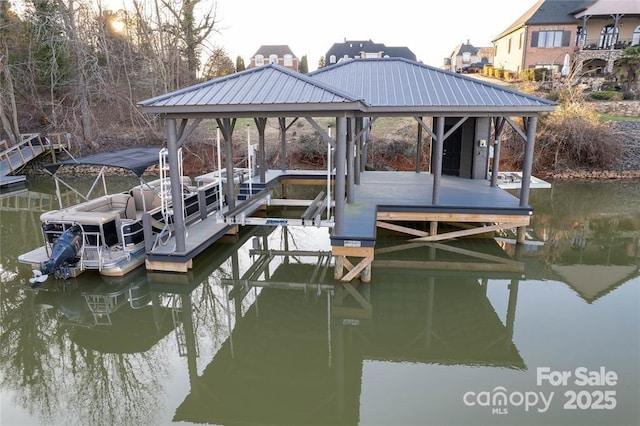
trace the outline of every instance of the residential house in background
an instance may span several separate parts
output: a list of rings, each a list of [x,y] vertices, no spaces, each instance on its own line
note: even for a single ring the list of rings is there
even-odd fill
[[[325,56],[325,66],[333,65],[345,59],[358,58],[378,58],[391,57],[404,58],[409,60],[416,61],[416,55],[407,47],[388,47],[384,44],[380,43],[376,43],[371,40],[361,41],[349,41],[345,38],[343,43],[334,43]]]
[[[493,40],[493,65],[497,68],[517,72],[530,68],[546,68],[555,73],[561,73],[568,54],[578,74],[600,74],[609,73],[625,47],[640,44],[640,0],[540,0]]]
[[[443,69],[455,72],[477,72],[481,70],[484,65],[491,64],[493,63],[493,47],[474,47],[467,39],[467,43],[462,43],[455,47],[449,57],[444,58],[444,64]]]
[[[575,57],[576,72],[580,74],[587,73],[608,73],[612,72],[616,61],[627,47],[640,45],[640,0],[598,0],[597,2],[593,2],[575,13],[575,17],[579,20],[577,31],[577,49]]]
[[[262,45],[251,58],[248,68],[252,68],[264,65],[273,64],[277,64],[298,72],[299,68],[299,60],[293,53],[288,45]]]

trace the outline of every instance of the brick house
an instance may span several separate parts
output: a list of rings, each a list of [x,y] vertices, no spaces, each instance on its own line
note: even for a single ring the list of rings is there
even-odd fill
[[[481,68],[485,65],[493,63],[493,49],[490,47],[474,47],[467,39],[467,43],[462,43],[455,47],[449,57],[444,58],[444,62],[443,69],[455,72],[464,72],[467,70],[477,68]]]
[[[623,50],[628,46],[640,44],[640,0],[539,0],[527,11],[492,41],[494,50],[494,66],[501,69],[518,72],[528,68],[547,68],[555,75],[561,73],[566,55],[570,57],[577,73],[598,74],[610,73]]]
[[[288,45],[262,45],[254,54],[251,58],[248,68],[253,68],[259,66],[266,65],[274,63],[285,67],[295,71],[299,71],[299,60],[293,53]]]
[[[416,55],[407,47],[389,47],[381,43],[376,43],[371,40],[353,40],[349,41],[345,39],[343,43],[334,43],[325,56],[325,66],[333,65],[345,59],[356,58],[374,58],[395,57],[404,58],[409,60],[416,61]]]

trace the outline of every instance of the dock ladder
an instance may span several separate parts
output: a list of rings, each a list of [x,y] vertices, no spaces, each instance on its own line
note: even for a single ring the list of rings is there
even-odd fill
[[[164,224],[162,231],[158,235],[156,241],[163,245],[165,244],[171,234],[171,229],[170,225],[174,222],[172,218],[175,214],[172,204],[172,199],[170,175],[170,170],[168,158],[168,152],[167,148],[162,148],[159,153],[160,190],[159,196],[161,201],[161,208]],[[182,147],[177,150],[178,158],[178,173],[182,181],[183,175],[183,160]],[[184,223],[184,209],[177,214],[182,214],[182,218]]]

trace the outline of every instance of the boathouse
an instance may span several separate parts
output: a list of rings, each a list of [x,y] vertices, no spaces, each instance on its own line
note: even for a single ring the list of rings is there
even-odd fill
[[[233,158],[232,138],[237,118],[253,118],[258,132],[257,174],[249,179],[254,188],[244,197],[237,197],[233,178],[226,179],[224,190],[226,206],[215,214],[202,213],[200,222],[188,225],[178,214],[174,220],[174,230],[171,243],[147,251],[147,269],[187,272],[194,257],[236,226],[252,224],[250,216],[259,206],[270,202],[268,191],[270,187],[294,180],[316,180],[324,178],[318,171],[286,170],[287,132],[296,120],[305,119],[321,135],[333,152],[334,163],[326,173],[327,193],[313,201],[299,221],[292,222],[285,218],[268,218],[258,223],[279,225],[298,224],[330,227],[331,244],[335,262],[335,278],[346,282],[358,277],[365,281],[370,280],[370,266],[373,261],[377,227],[407,233],[410,242],[431,242],[513,228],[518,228],[518,241],[522,244],[533,211],[528,202],[538,114],[554,111],[555,103],[501,86],[400,58],[349,59],[306,75],[273,64],[248,70],[165,94],[139,103],[142,112],[161,115],[165,122],[173,210],[183,209],[179,171],[179,149],[203,120],[215,120],[223,138],[225,159]],[[413,117],[418,125],[417,160],[422,149],[422,134],[428,134],[431,139],[431,165],[420,165],[418,160],[415,171],[382,172],[365,171],[367,151],[367,132],[379,117]],[[501,131],[510,125],[522,139],[523,163],[521,189],[517,198],[497,186]],[[277,121],[280,131],[280,170],[267,169],[265,162],[265,128],[268,120]],[[331,134],[317,122],[320,117],[335,118],[335,133]],[[438,223],[463,224],[460,230],[439,232]],[[233,161],[226,161],[226,176],[235,176]],[[429,222],[429,232],[411,224]],[[489,161],[495,166],[487,177]],[[522,118],[522,128],[514,118]],[[321,218],[327,205],[326,219]]]

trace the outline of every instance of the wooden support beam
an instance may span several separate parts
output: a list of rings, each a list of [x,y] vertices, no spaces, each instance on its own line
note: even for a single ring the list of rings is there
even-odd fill
[[[423,243],[417,242],[419,243],[409,243],[392,246],[378,249],[375,250],[375,254],[381,254],[390,253],[418,248],[427,246],[432,243]]]
[[[445,244],[435,243],[423,243],[427,246],[435,248],[439,250],[447,251],[453,253],[459,254],[471,257],[503,264],[519,264],[522,262],[515,261],[509,258],[505,258],[497,256],[487,254],[457,247],[450,246]]]
[[[332,253],[336,259],[335,263],[334,278],[341,282],[348,282],[358,277],[364,269],[370,266],[374,258],[374,247],[355,247],[333,246],[332,249]],[[370,278],[370,270],[366,270],[362,275],[361,279],[365,282],[369,282]],[[355,265],[346,257],[348,256],[360,259],[356,265]],[[343,276],[343,269],[345,269],[349,272]]]
[[[516,226],[527,226],[530,222],[530,216],[526,215],[490,214],[458,213],[419,212],[377,212],[377,220],[388,221],[420,221],[457,222],[496,223],[516,223]]]
[[[237,235],[239,232],[239,227],[238,225],[234,225],[233,227],[228,230],[225,234],[226,235]]]
[[[518,227],[518,224],[508,223],[503,223],[505,224],[500,224],[488,226],[482,226],[472,229],[451,232],[430,236],[417,238],[409,241],[416,242],[428,242],[437,241],[468,236],[480,234],[488,232],[492,232],[501,229]]]
[[[377,221],[375,226],[382,228],[406,234],[413,235],[420,237],[422,237],[430,235],[428,232],[422,231],[407,227],[401,226],[402,225],[393,224],[381,221]]]
[[[343,284],[343,288],[346,289],[349,294],[356,299],[361,306],[367,311],[371,311],[372,310],[372,306],[356,289],[352,284]]]
[[[342,282],[348,282],[352,280],[358,276],[363,269],[368,266],[373,262],[373,256],[369,257],[361,258],[360,262],[345,275],[341,279]]]
[[[391,260],[376,260],[372,263],[372,267],[377,267],[389,269],[393,268],[398,269],[425,270],[447,270],[456,271],[479,272],[511,272],[520,273],[524,272],[524,262],[516,262],[512,264],[496,263],[461,262],[443,261],[413,261]]]
[[[354,247],[336,246],[332,246],[332,253],[334,256],[343,255],[341,256],[364,257],[373,256],[374,252],[374,247]]]
[[[474,223],[466,222],[447,222],[447,225],[456,227],[464,229],[470,229],[477,225],[472,224]]]
[[[344,257],[342,261],[343,267],[348,270],[346,271],[351,271],[355,266],[350,262],[346,256],[342,256]]]
[[[146,259],[145,264],[146,269],[151,271],[155,271],[176,272],[185,273],[193,267],[193,263],[191,259],[186,262],[182,263],[177,262],[157,261],[153,261]]]
[[[288,177],[280,180],[281,185],[309,185],[322,186],[326,186],[327,182],[326,177],[314,179]],[[331,185],[333,185],[333,180],[331,180]]]

